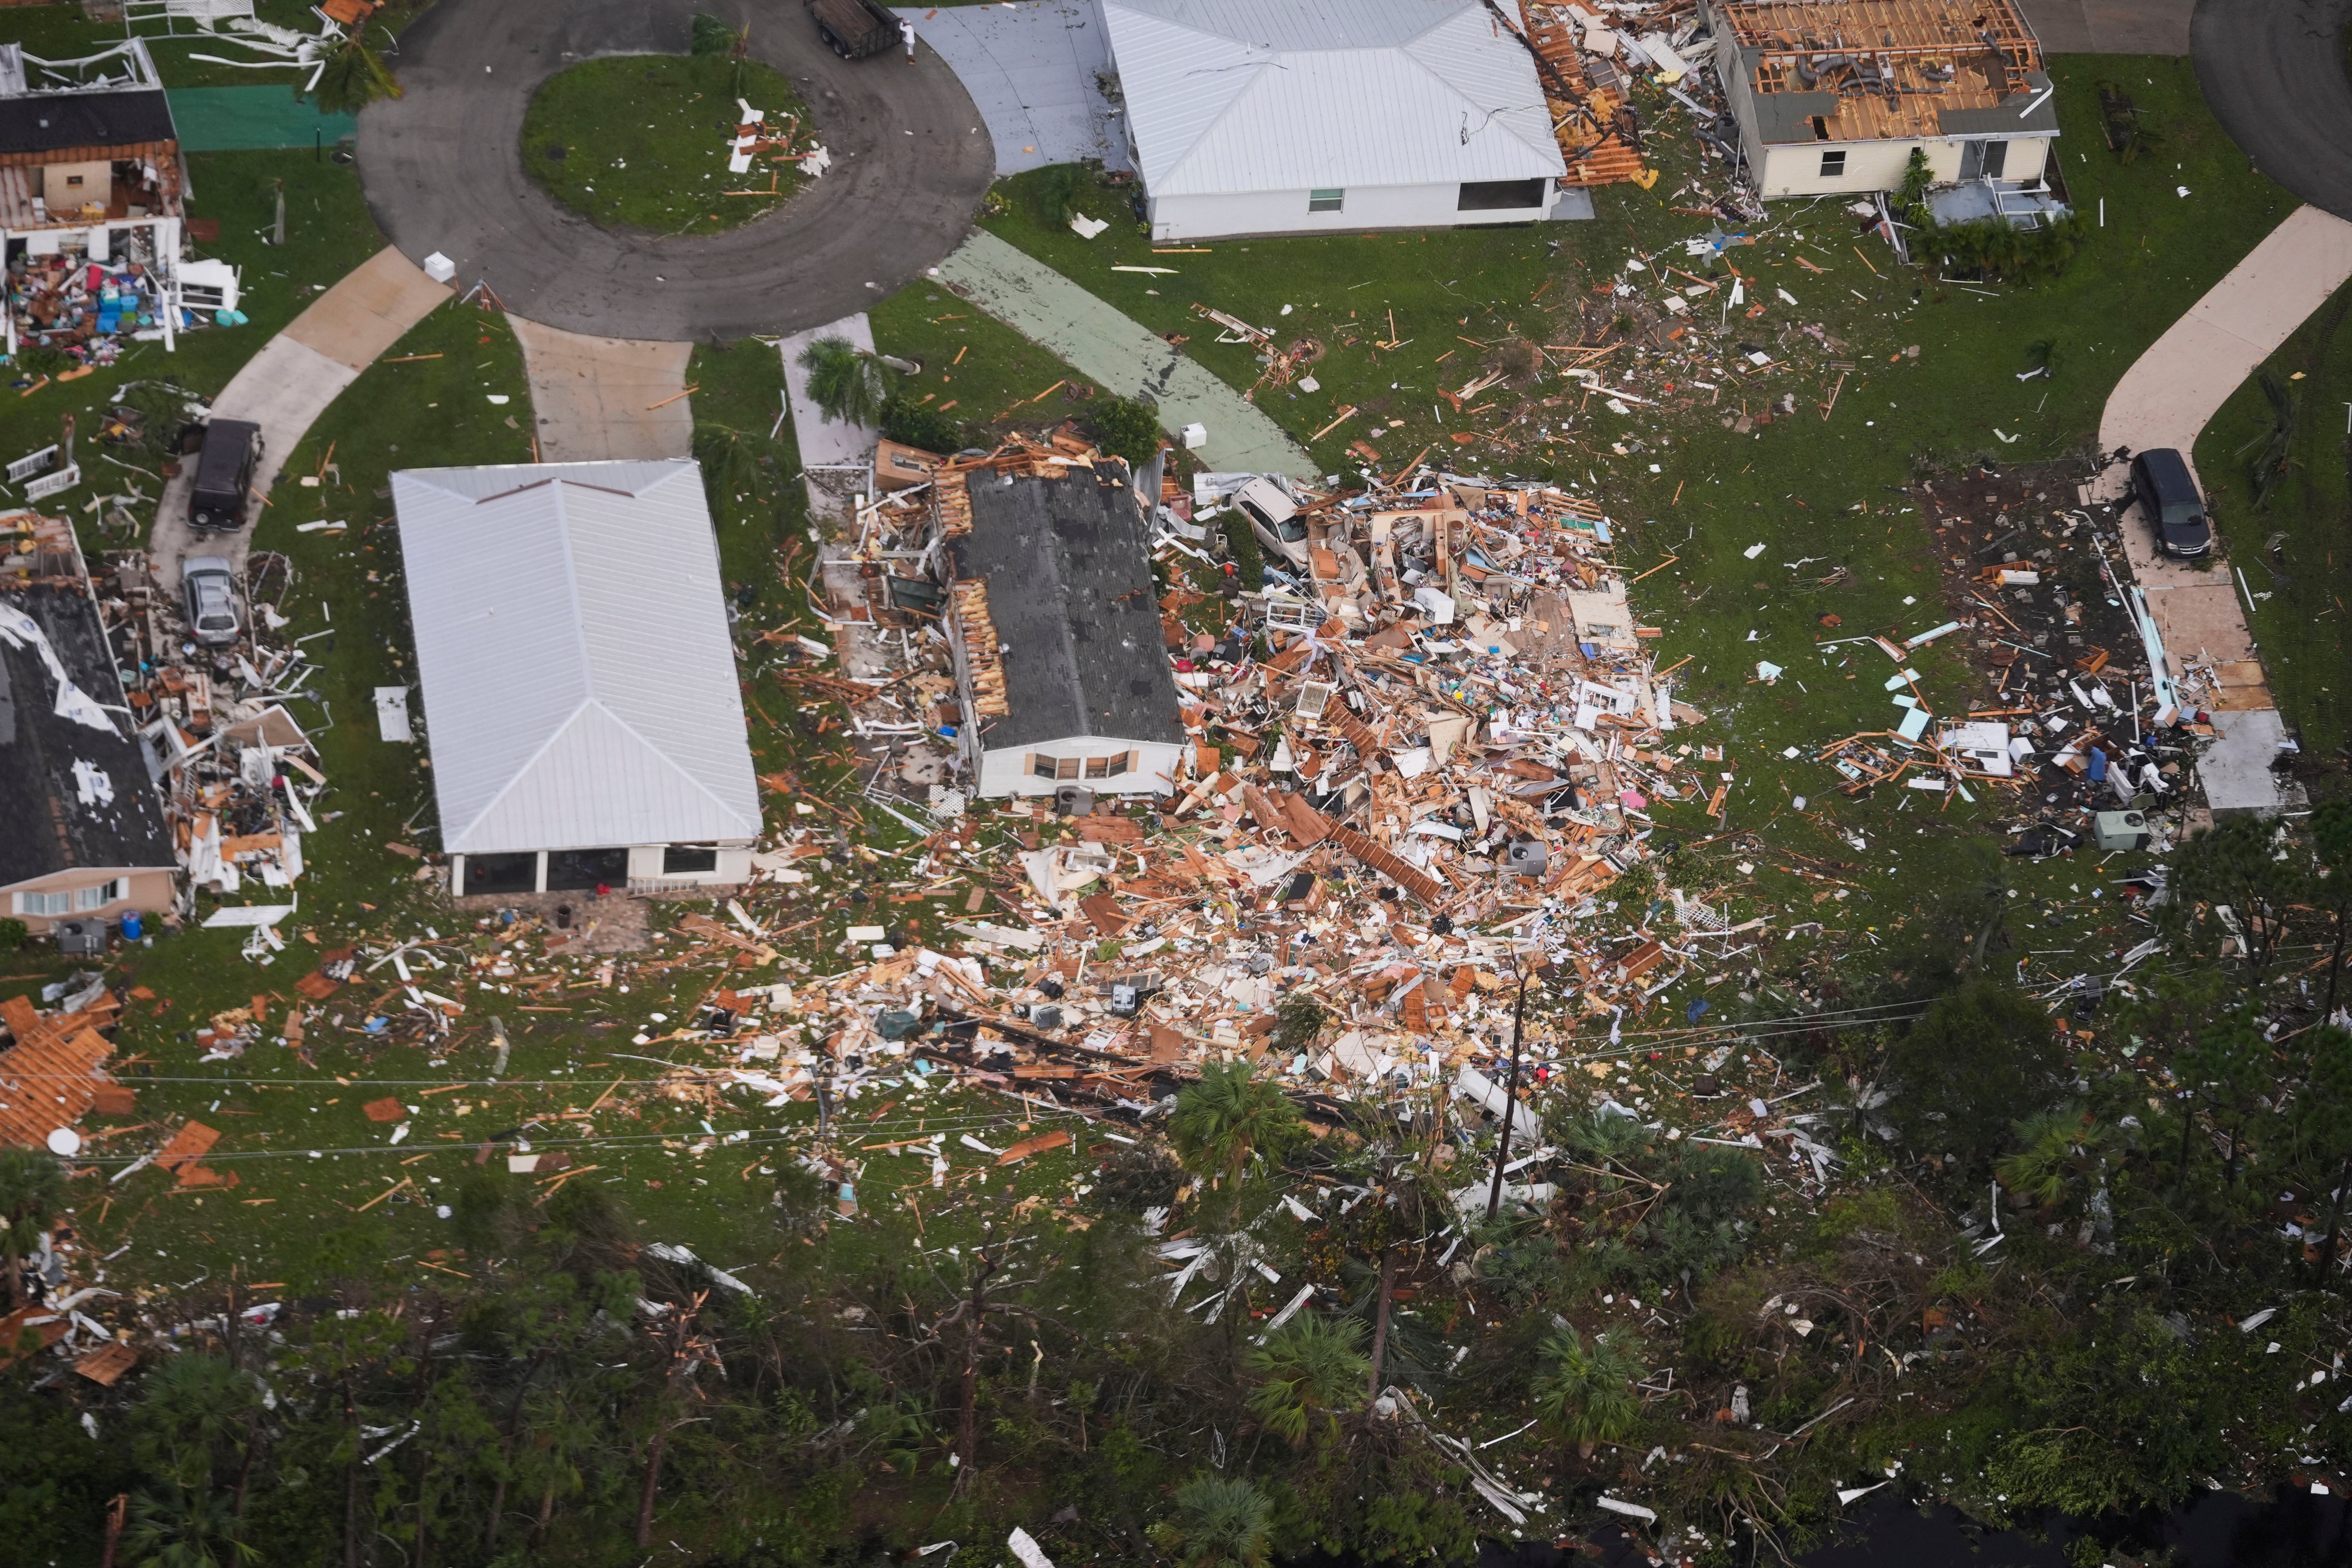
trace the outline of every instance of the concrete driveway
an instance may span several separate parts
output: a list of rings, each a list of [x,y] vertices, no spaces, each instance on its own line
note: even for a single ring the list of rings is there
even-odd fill
[[[693,418],[685,376],[692,348],[690,343],[622,340],[566,332],[517,317],[509,318],[524,356],[541,462],[679,458],[691,455]]]
[[[372,363],[451,293],[389,247],[324,291],[239,370],[212,405],[213,417],[251,420],[261,426],[265,451],[252,480],[254,495],[268,496],[285,461],[320,414]],[[163,490],[149,547],[158,583],[168,591],[177,592],[182,557],[189,554],[226,556],[240,572],[262,507],[253,503],[254,519],[232,534],[198,537],[187,527],[188,500],[195,461],[189,458]]]
[[[499,0],[441,0],[404,34],[395,63],[406,93],[362,112],[358,158],[366,197],[380,226],[413,261],[439,250],[457,264],[461,286],[485,279],[511,313],[574,333],[628,340],[688,341],[790,330],[839,319],[888,295],[959,244],[992,176],[995,160],[986,124],[949,65],[929,51],[910,68],[898,53],[845,62],[821,45],[803,7],[793,0],[730,0],[725,20],[750,25],[752,54],[793,79],[809,103],[834,164],[776,214],[718,236],[676,238],[609,232],[561,207],[525,174],[519,136],[531,91],[563,66],[599,55],[686,51],[693,5],[687,0],[570,0],[562,5],[512,5]]]
[[[1131,169],[1119,109],[1102,91],[1110,67],[1100,10],[1095,0],[1017,0],[1010,5],[898,7],[898,16],[915,21],[920,41],[950,65],[977,106],[995,143],[996,173],[1001,176],[1054,163],[1097,160],[1112,170]]]

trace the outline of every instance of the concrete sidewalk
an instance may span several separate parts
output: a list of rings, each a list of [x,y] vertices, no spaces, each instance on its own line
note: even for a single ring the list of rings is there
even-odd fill
[[[977,231],[936,269],[938,278],[960,295],[1021,332],[1116,395],[1129,397],[1147,395],[1156,403],[1163,429],[1174,436],[1192,422],[1205,426],[1208,438],[1199,456],[1209,468],[1223,471],[1280,471],[1303,479],[1315,473],[1310,459],[1272,419],[1229,385],[1150,331],[1069,279],[985,231]]]
[[[299,443],[315,419],[372,363],[435,308],[453,297],[451,289],[436,282],[389,246],[324,292],[242,367],[213,403],[213,416],[256,421],[261,427],[265,452],[253,478],[253,494],[268,496],[288,455]],[[150,546],[159,581],[167,591],[177,591],[182,556],[191,553],[225,556],[241,569],[252,536],[253,523],[232,535],[198,540],[186,526],[187,499],[194,464],[184,464],[182,474],[165,487]]]
[[[868,318],[862,312],[782,337],[778,344],[788,402],[812,517],[847,519],[854,497],[870,487],[870,462],[880,433],[876,428],[831,419],[808,395],[808,372],[798,363],[801,353],[815,340],[841,337],[857,348],[872,353],[875,344]]]
[[[685,381],[692,344],[593,337],[565,331],[509,315],[508,319],[522,349],[535,420],[540,460],[546,462],[679,458],[691,455],[693,417]]]
[[[2138,358],[2118,382],[2103,412],[2098,445],[2104,452],[2175,447],[2192,461],[2195,441],[2222,405],[2352,273],[2352,224],[2307,205],[2293,213]],[[2200,766],[2211,809],[2275,811],[2284,804],[2267,767],[2282,729],[2247,622],[2233,568],[2219,558],[2200,569],[2157,553],[2154,531],[2136,510],[2125,517],[2120,529],[2124,549],[2178,676],[2187,662],[2213,666],[2217,689],[2204,700],[2223,736]],[[2122,494],[2128,479],[2128,463],[2114,463],[2104,471],[2088,499],[2110,501]]]

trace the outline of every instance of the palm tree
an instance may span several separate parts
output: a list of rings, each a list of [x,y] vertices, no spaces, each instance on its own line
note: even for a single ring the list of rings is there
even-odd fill
[[[1302,1314],[1248,1354],[1247,1366],[1262,1380],[1248,1396],[1248,1406],[1271,1431],[1295,1446],[1304,1446],[1318,1419],[1336,1432],[1339,1412],[1363,1403],[1370,1362],[1360,1350],[1363,1324],[1353,1318],[1328,1318],[1310,1312]]]
[[[140,1409],[140,1421],[154,1437],[163,1470],[192,1488],[208,1488],[216,1458],[230,1446],[246,1447],[252,1439],[253,1418],[262,1405],[261,1393],[255,1381],[217,1354],[190,1353],[166,1359],[149,1378]]]
[[[881,408],[896,389],[897,374],[872,353],[858,349],[846,339],[835,336],[814,340],[803,350],[796,362],[808,373],[808,395],[829,419],[855,426],[872,426],[878,423]]]
[[[64,1181],[57,1158],[33,1148],[12,1147],[0,1150],[0,1266],[5,1266],[12,1308],[25,1305],[23,1259],[36,1249],[39,1235],[49,1228],[63,1204]]]
[[[1238,1177],[1255,1154],[1262,1153],[1277,1160],[1304,1136],[1304,1127],[1297,1110],[1276,1083],[1255,1079],[1248,1061],[1206,1064],[1200,1080],[1183,1090],[1170,1121],[1170,1136],[1181,1158],[1199,1174]]]
[[[2022,1148],[1997,1161],[1995,1170],[2003,1186],[2047,1210],[2063,1199],[2074,1178],[2081,1175],[2109,1135],[2110,1129],[2084,1113],[2080,1106],[2063,1105],[2038,1112],[2012,1125]]]
[[[1587,1344],[1573,1328],[1561,1328],[1546,1342],[1540,1352],[1544,1365],[1534,1388],[1538,1416],[1564,1441],[1577,1444],[1587,1456],[1595,1444],[1620,1440],[1632,1430],[1640,1411],[1633,1385],[1644,1373],[1639,1362],[1603,1332]]]
[[[173,1482],[159,1492],[141,1492],[131,1503],[130,1524],[121,1540],[130,1562],[159,1568],[226,1568],[260,1560],[259,1551],[235,1539],[235,1524],[227,1507],[209,1489],[183,1487]]]
[[[1224,1478],[1203,1473],[1180,1487],[1173,1495],[1173,1515],[1151,1531],[1156,1543],[1173,1553],[1181,1568],[1265,1568],[1271,1560],[1270,1533],[1271,1499],[1245,1477]]]
[[[365,43],[362,32],[355,31],[326,56],[310,89],[317,108],[324,114],[353,113],[379,100],[400,98],[404,91],[378,53]]]

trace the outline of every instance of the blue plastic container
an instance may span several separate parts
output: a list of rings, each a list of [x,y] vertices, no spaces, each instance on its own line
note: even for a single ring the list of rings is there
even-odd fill
[[[141,941],[143,930],[142,916],[138,910],[126,911],[120,919],[121,939],[127,943]]]

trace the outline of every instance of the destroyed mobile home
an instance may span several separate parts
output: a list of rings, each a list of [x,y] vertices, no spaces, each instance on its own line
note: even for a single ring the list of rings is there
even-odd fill
[[[289,705],[316,696],[305,689],[315,672],[299,646],[269,647],[278,618],[263,595],[285,591],[290,568],[283,555],[255,552],[232,579],[236,636],[200,641],[189,624],[186,599],[160,586],[143,552],[114,555],[93,575],[70,522],[26,511],[0,516],[0,534],[11,551],[0,563],[0,658],[5,658],[12,719],[0,752],[16,783],[12,799],[52,802],[47,813],[9,812],[1,826],[10,914],[71,952],[102,952],[116,937],[137,940],[146,919],[176,925],[194,915],[195,891],[231,896],[250,886],[289,890],[302,870],[301,836],[318,826],[309,807],[326,782],[305,755],[315,751]],[[252,929],[248,952],[262,955],[278,946],[273,919]],[[214,912],[207,924],[244,924],[233,908]]]

